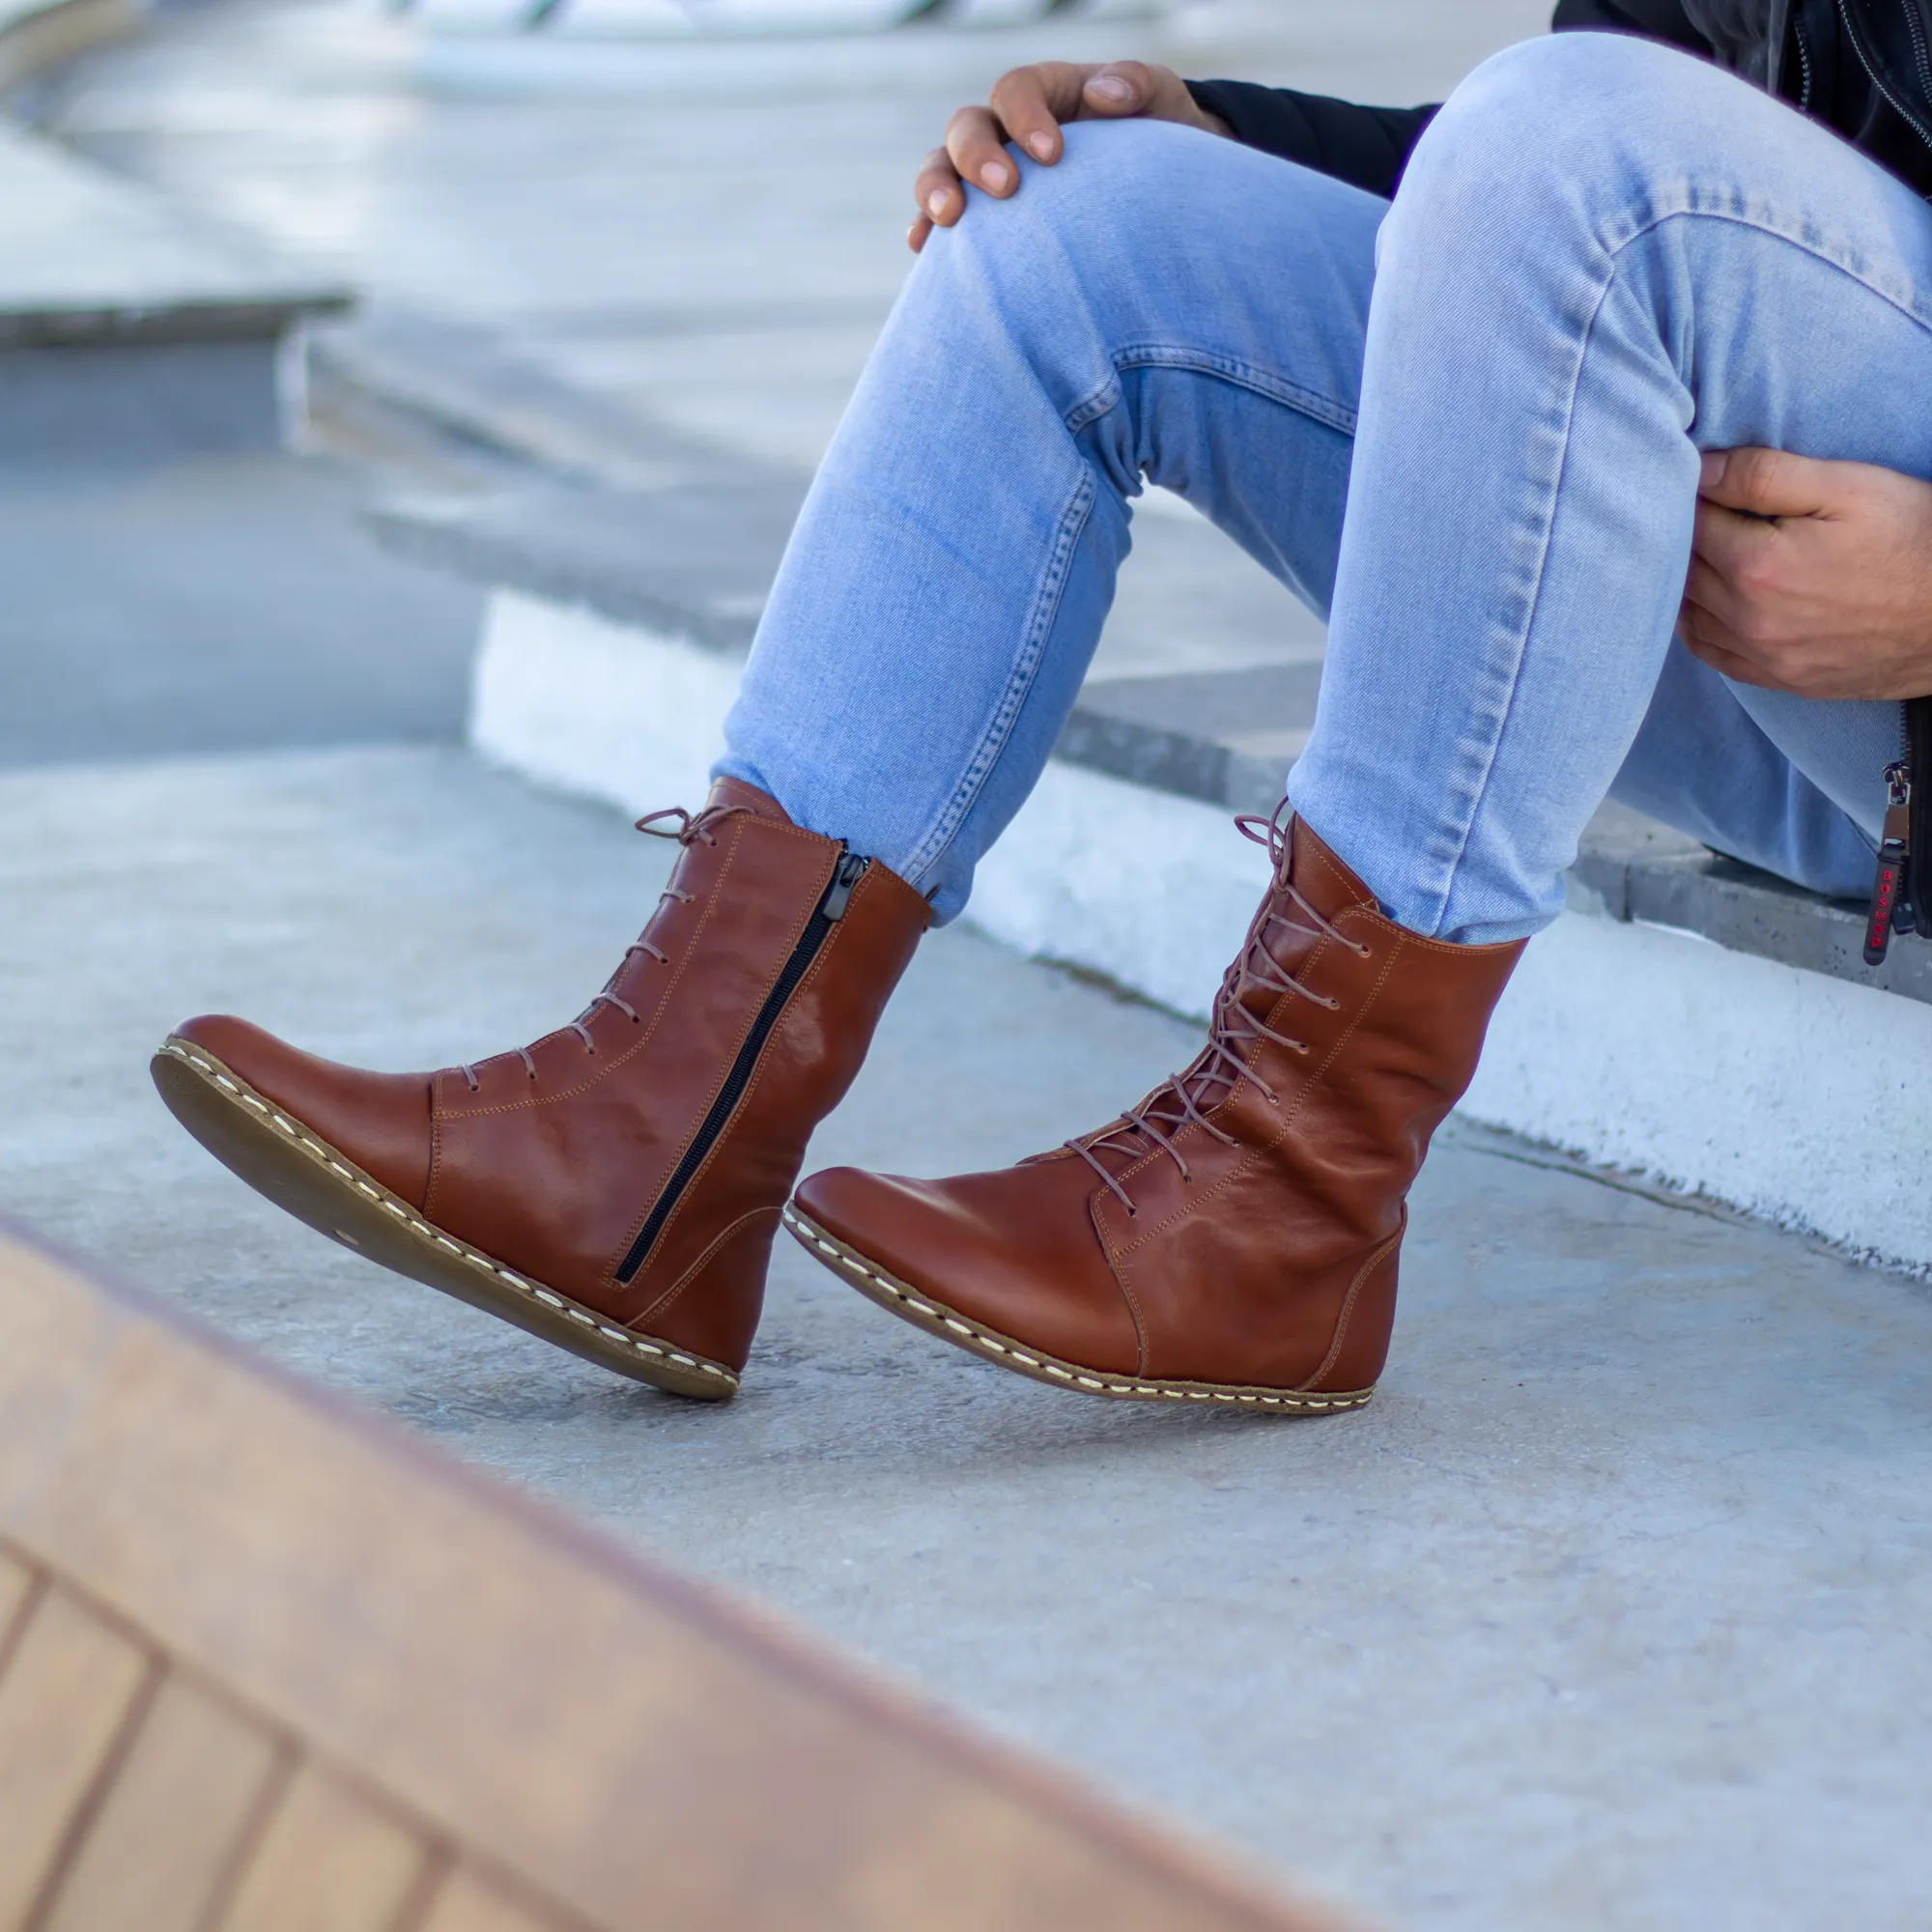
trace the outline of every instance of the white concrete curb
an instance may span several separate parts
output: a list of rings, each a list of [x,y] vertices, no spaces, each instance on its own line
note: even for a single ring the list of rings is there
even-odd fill
[[[1932,1265],[1932,1007],[1729,951],[1698,936],[1572,911],[1533,943],[1494,1019],[1483,1065],[1463,1106],[1468,1116],[1824,1236],[1887,1263]],[[1057,761],[981,869],[969,920],[982,931],[1028,953],[1085,966],[1178,1011],[1203,1017],[1244,933],[1268,871],[1264,852],[1236,834],[1224,810]],[[689,643],[503,590],[493,592],[476,670],[471,740],[480,754],[540,781],[639,812],[701,797],[738,675],[731,660]]]
[[[672,638],[613,623],[584,609],[557,606],[501,588],[490,595],[473,676],[469,737],[484,758],[559,789],[608,802],[633,816],[671,805],[696,806],[709,787],[709,768],[724,749],[723,722],[738,682],[738,667],[725,657]]]

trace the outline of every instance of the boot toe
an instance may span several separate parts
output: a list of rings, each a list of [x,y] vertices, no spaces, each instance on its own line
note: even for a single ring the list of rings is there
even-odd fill
[[[1093,1230],[1087,1179],[1065,1163],[1048,1159],[1007,1172],[930,1181],[837,1168],[809,1178],[796,1195],[797,1209],[824,1232],[903,1286],[1005,1341],[1021,1343],[1062,1361],[1120,1376],[1139,1373],[1141,1350],[1138,1325]]]
[[[432,1148],[429,1077],[422,1074],[381,1074],[345,1066],[298,1050],[245,1020],[224,1015],[204,1015],[186,1021],[170,1038],[209,1058],[289,1115],[391,1192],[420,1209],[426,1198]],[[163,1084],[161,1094],[188,1130],[207,1143],[195,1118],[188,1117]]]

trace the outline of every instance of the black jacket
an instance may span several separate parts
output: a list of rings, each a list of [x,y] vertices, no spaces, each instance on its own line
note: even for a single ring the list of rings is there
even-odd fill
[[[1552,24],[1556,31],[1595,30],[1631,33],[1663,42],[1746,72],[1826,125],[1932,199],[1932,0],[1559,0]],[[1413,146],[1437,109],[1361,106],[1326,98],[1235,81],[1189,82],[1196,100],[1227,121],[1242,143],[1294,160],[1384,196],[1393,195]]]

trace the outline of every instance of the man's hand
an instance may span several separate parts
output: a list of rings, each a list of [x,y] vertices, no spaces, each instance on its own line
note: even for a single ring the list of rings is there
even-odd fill
[[[1148,118],[1177,123],[1223,135],[1232,132],[1226,123],[1197,106],[1180,76],[1166,69],[1126,60],[1099,66],[1046,62],[1010,71],[994,85],[989,105],[962,107],[949,122],[945,145],[928,156],[915,182],[915,196],[920,212],[908,233],[908,244],[918,253],[934,226],[951,227],[964,214],[968,181],[995,198],[1009,198],[1019,185],[1018,171],[1004,145],[1012,141],[1043,165],[1058,162],[1064,150],[1060,125],[1076,120]]]
[[[1871,465],[1810,459],[1762,447],[1705,454],[1680,633],[1691,653],[1734,680],[1815,698],[1889,699],[1932,694],[1932,484]]]

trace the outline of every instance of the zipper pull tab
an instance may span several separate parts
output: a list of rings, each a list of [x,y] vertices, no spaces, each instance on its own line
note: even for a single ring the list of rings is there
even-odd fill
[[[844,917],[851,895],[857,883],[869,867],[870,860],[846,850],[841,854],[835,868],[834,876],[819,909],[820,915],[831,923],[838,922]]]
[[[1864,963],[1875,966],[1884,961],[1904,891],[1910,851],[1911,772],[1909,764],[1899,760],[1887,768],[1888,804],[1872,894],[1863,951]]]

